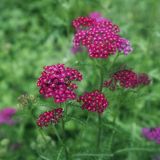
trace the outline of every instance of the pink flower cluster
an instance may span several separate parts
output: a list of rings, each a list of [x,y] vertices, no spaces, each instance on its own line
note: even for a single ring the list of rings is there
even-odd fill
[[[79,100],[83,102],[82,109],[85,109],[92,112],[96,112],[101,113],[107,108],[108,104],[108,102],[104,95],[104,94],[97,90],[96,90],[92,92],[86,92],[84,95],[80,96]]]
[[[109,20],[101,16],[101,14],[95,12],[86,17],[80,17],[72,21],[76,32],[74,38],[72,51],[76,53],[76,52],[81,51],[86,48],[88,52],[90,57],[95,58],[109,58],[107,57],[114,54],[117,52],[122,52],[126,55],[132,51],[132,48],[129,41],[119,35],[120,30],[118,26],[114,24]],[[43,71],[38,79],[37,85],[40,89],[39,92],[46,98],[54,98],[55,103],[62,103],[68,100],[73,100],[77,98],[79,102],[83,103],[81,107],[83,109],[85,109],[91,112],[103,113],[108,106],[108,102],[105,96],[101,91],[97,90],[91,92],[87,92],[78,98],[77,97],[75,91],[78,87],[73,81],[82,81],[82,74],[78,70],[71,68],[67,67],[63,64],[56,64],[58,65],[45,66]],[[113,74],[109,80],[105,81],[103,86],[113,90],[117,88],[118,82],[122,88],[134,88],[140,85],[147,85],[151,82],[147,74],[138,74],[133,71],[128,69],[124,69],[117,72]],[[40,127],[47,126],[51,123],[57,123],[62,116],[63,110],[62,108],[58,108],[50,111],[45,112],[38,117],[37,124]]]
[[[118,26],[114,24],[109,20],[105,18],[101,17],[102,16],[98,13],[93,13],[88,17],[80,17],[74,20],[73,23],[73,27],[74,27],[76,31],[73,42],[73,46],[72,50],[76,52],[80,50],[82,46],[86,47],[90,57],[95,58],[106,58],[110,55],[115,54],[117,51],[122,52],[127,55],[128,53],[132,51],[132,48],[128,40],[125,39],[121,37],[118,33],[120,31]]]
[[[126,88],[134,88],[139,86],[140,85],[148,85],[150,83],[150,79],[149,79],[148,75],[144,74],[145,73],[138,74],[132,71],[132,70],[124,69],[126,70],[121,70],[117,72],[112,75],[111,79],[108,80],[104,82],[104,87],[107,87],[112,90],[115,90],[118,82],[119,82],[121,87]]]
[[[153,141],[154,141],[159,144],[160,144],[160,128],[143,128],[142,131],[143,136],[147,139]]]
[[[63,113],[63,109],[61,108],[57,108],[55,109],[54,109],[50,111],[45,112],[39,116],[38,120],[37,121],[37,125],[40,127],[44,127],[45,125],[45,127],[49,125],[51,123],[52,123],[56,124],[60,118],[61,118]]]
[[[65,67],[64,64],[58,64],[56,65],[48,66],[44,67],[44,71],[42,73],[40,78],[38,79],[37,86],[40,87],[40,94],[44,95],[46,98],[53,97],[55,102],[57,103],[61,103],[66,101],[70,99],[74,99],[76,98],[76,94],[74,92],[75,89],[77,89],[77,85],[71,82],[74,81],[80,81],[82,80],[82,76],[80,72],[75,69],[69,68],[70,67]]]

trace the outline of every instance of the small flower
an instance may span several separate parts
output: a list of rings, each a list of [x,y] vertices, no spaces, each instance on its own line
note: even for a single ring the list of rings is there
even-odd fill
[[[86,47],[87,51],[89,52],[89,56],[93,58],[106,58],[111,55],[116,53],[117,51],[122,52],[126,55],[133,50],[132,49],[132,48],[129,41],[123,38],[117,33],[121,31],[120,30],[119,27],[111,22],[111,21],[107,19],[102,17],[99,13],[95,12],[91,13],[89,17],[79,17],[73,21],[73,27],[74,27],[76,31],[73,42],[73,46],[72,50],[77,51],[82,48],[82,46]]]
[[[151,141],[155,141],[156,143],[160,144],[160,128],[143,128],[142,131],[142,135],[147,139]]]
[[[141,73],[143,74],[138,74],[133,71],[128,69],[123,69],[125,70],[121,70],[117,72],[112,75],[111,79],[108,80],[104,82],[104,87],[106,87],[112,90],[115,90],[118,82],[119,82],[121,87],[126,88],[133,88],[137,87],[141,85],[148,85],[150,82],[150,80],[147,74]]]
[[[13,125],[15,124],[15,122],[12,118],[16,113],[16,109],[15,108],[7,107],[8,108],[1,109],[0,112],[0,124],[4,124]]]
[[[129,40],[128,40],[124,38],[120,38],[120,44],[118,48],[119,53],[120,52],[124,52],[125,55],[127,55],[134,50],[132,49],[134,48],[132,48],[130,43]]]
[[[44,95],[44,97],[48,98],[53,97],[55,102],[55,103],[59,103],[64,102],[70,99],[75,99],[76,97],[76,93],[75,95],[74,90],[76,90],[78,88],[76,84],[72,83],[72,81],[80,81],[82,80],[82,76],[80,72],[75,69],[63,66],[65,65],[63,64],[58,64],[56,65],[48,66],[44,67],[44,71],[42,73],[40,78],[38,79],[37,86],[40,87],[40,94]]]
[[[56,108],[58,109],[53,109],[53,110],[42,113],[39,117],[37,121],[37,125],[40,127],[44,127],[45,125],[45,127],[49,125],[51,123],[52,123],[56,124],[62,116],[63,112],[63,109],[61,108]]]
[[[84,95],[80,96],[79,100],[83,102],[82,109],[85,109],[92,112],[96,112],[100,113],[104,112],[104,111],[107,107],[108,106],[108,102],[104,95],[104,94],[97,90],[96,90],[92,92],[86,92]]]

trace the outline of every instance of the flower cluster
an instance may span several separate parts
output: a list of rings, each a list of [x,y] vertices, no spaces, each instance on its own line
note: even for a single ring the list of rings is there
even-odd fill
[[[37,125],[40,127],[48,126],[51,122],[52,123],[56,124],[60,118],[61,118],[63,113],[63,109],[61,108],[58,108],[54,109],[50,111],[45,112],[39,116],[38,120],[37,121]]]
[[[55,102],[58,103],[64,102],[68,100],[69,99],[74,99],[76,98],[76,94],[74,92],[75,89],[77,89],[77,85],[71,82],[74,81],[80,81],[82,80],[82,76],[80,72],[75,69],[69,68],[70,67],[65,67],[64,64],[58,64],[56,65],[48,66],[44,67],[44,71],[42,73],[40,78],[38,79],[37,86],[40,87],[40,94],[44,95],[46,98],[53,97]]]
[[[74,27],[76,31],[73,42],[73,47],[72,49],[74,52],[79,51],[82,46],[86,47],[90,57],[95,58],[106,58],[110,55],[115,54],[117,51],[122,52],[127,55],[128,53],[132,51],[132,48],[128,40],[125,39],[121,37],[118,33],[120,30],[118,26],[114,24],[109,20],[105,18],[101,17],[102,16],[98,13],[93,13],[88,17],[80,17],[74,20],[73,23],[73,27]]]
[[[97,90],[96,91],[90,92],[86,92],[84,95],[80,96],[79,100],[83,102],[82,109],[85,109],[92,112],[96,112],[101,113],[107,108],[108,104],[108,102],[104,95],[104,94]]]
[[[119,35],[120,30],[118,26],[114,24],[108,19],[102,17],[100,13],[93,12],[87,17],[80,17],[72,21],[76,32],[73,41],[73,45],[72,52],[76,53],[83,50],[83,48],[86,48],[88,52],[90,57],[95,58],[109,58],[107,57],[114,54],[117,52],[122,52],[126,55],[132,51],[131,45],[129,41]],[[82,77],[81,73],[77,70],[72,68],[67,67],[63,64],[56,64],[58,65],[45,66],[44,70],[38,80],[37,85],[40,89],[39,92],[46,98],[54,98],[55,103],[62,103],[68,100],[73,100],[77,98],[75,91],[78,87],[73,81],[81,81]],[[121,87],[126,88],[134,88],[140,85],[147,85],[151,82],[147,74],[138,74],[133,71],[128,69],[124,69],[114,73],[108,81],[105,81],[103,86],[115,90],[119,82]],[[87,92],[78,98],[78,101],[83,103],[82,104],[81,108],[89,111],[94,112],[102,113],[108,106],[108,102],[103,93],[99,89],[91,92]],[[63,110],[62,108],[58,108],[50,111],[45,112],[38,117],[37,124],[39,127],[47,126],[51,123],[57,123],[62,116]]]
[[[104,82],[104,87],[107,87],[112,90],[116,89],[117,83],[119,82],[121,87],[126,88],[134,88],[139,86],[140,85],[148,85],[150,82],[150,80],[147,74],[141,73],[142,74],[138,74],[131,70],[127,69],[123,70],[121,70],[117,72],[112,75],[111,79],[108,80]]]
[[[154,141],[159,144],[160,144],[160,128],[143,128],[142,130],[142,134],[145,138],[149,140]]]
[[[6,124],[11,125],[15,124],[15,122],[12,118],[16,113],[16,109],[14,108],[8,107],[6,108],[5,108],[1,110],[0,111],[0,124]]]

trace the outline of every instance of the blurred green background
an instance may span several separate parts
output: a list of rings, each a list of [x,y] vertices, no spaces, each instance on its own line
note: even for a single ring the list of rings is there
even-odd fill
[[[84,76],[85,81],[79,84],[79,94],[86,90],[95,89],[98,82],[96,75],[97,71],[92,68],[93,61],[90,60],[86,54],[73,55],[71,52],[72,41],[74,32],[71,23],[73,19],[79,16],[85,16],[94,11],[99,12],[105,17],[111,20],[121,28],[121,35],[131,41],[134,51],[128,56],[121,56],[118,63],[125,64],[138,72],[145,72],[152,78],[152,85],[140,89],[135,93],[126,91],[122,93],[118,92],[113,94],[111,91],[106,91],[110,105],[104,116],[104,129],[103,136],[102,153],[108,153],[108,143],[114,129],[111,123],[113,115],[116,111],[116,107],[119,103],[121,93],[126,97],[120,107],[120,111],[115,132],[115,137],[118,136],[113,145],[113,152],[119,149],[134,147],[143,147],[150,151],[128,151],[121,154],[115,155],[115,159],[124,160],[131,160],[152,159],[153,156],[160,153],[152,148],[160,148],[152,142],[147,142],[140,136],[140,128],[150,126],[158,126],[160,114],[159,110],[160,104],[160,62],[159,58],[160,38],[160,4],[159,0],[25,0],[1,0],[0,5],[0,99],[0,108],[11,106],[19,108],[17,98],[22,95],[26,94],[33,95],[37,97],[39,94],[36,82],[42,70],[42,66],[60,63],[64,63],[68,66],[72,66],[79,67]],[[34,121],[31,122],[31,117],[27,110],[21,108],[18,116],[20,123],[14,127],[0,126],[2,129],[0,136],[1,140],[0,149],[0,157],[2,160],[6,159],[25,160],[40,160],[63,159],[63,153],[60,145],[56,143],[55,135],[47,136],[46,133],[51,133],[50,128],[45,130],[44,135],[49,142],[48,150],[45,149],[46,144],[40,136],[39,131],[35,128]],[[97,119],[93,113],[86,123],[87,113],[82,111],[78,108],[76,112],[72,107],[71,114],[77,114],[74,122],[74,117],[67,123],[66,127],[69,145],[73,154],[82,153],[95,153],[93,148],[96,130],[95,125]],[[34,107],[36,116],[44,110],[46,110],[45,105],[52,106],[52,100],[45,101],[39,97]],[[97,157],[86,155],[75,155],[74,159],[78,160],[82,159],[87,160],[97,159]],[[17,143],[22,147],[15,149],[9,146]],[[102,155],[99,159],[110,159]],[[55,143],[51,144],[50,139]]]

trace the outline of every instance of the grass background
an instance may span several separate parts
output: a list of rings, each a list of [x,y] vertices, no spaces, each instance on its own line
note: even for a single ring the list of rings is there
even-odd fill
[[[110,19],[120,26],[122,36],[130,40],[133,46],[133,53],[128,56],[121,56],[118,60],[117,65],[125,64],[137,72],[146,72],[152,78],[152,84],[146,87],[140,88],[135,91],[120,90],[115,93],[107,90],[105,91],[110,104],[103,116],[103,129],[101,149],[101,154],[95,154],[95,143],[97,128],[96,129],[97,118],[96,114],[89,114],[83,111],[72,103],[67,104],[71,109],[69,110],[70,114],[65,127],[67,136],[67,143],[70,148],[70,152],[75,160],[111,159],[128,160],[150,160],[156,155],[160,155],[159,146],[142,138],[140,133],[141,127],[150,127],[159,126],[159,120],[160,114],[159,110],[160,104],[160,69],[159,50],[160,46],[159,42],[160,38],[160,21],[159,17],[160,13],[160,4],[158,0],[67,0],[11,0],[1,0],[0,7],[0,95],[0,108],[11,106],[16,107],[19,111],[17,114],[18,123],[14,126],[1,126],[0,135],[0,159],[10,160],[11,158],[15,160],[50,160],[63,159],[63,149],[57,141],[55,128],[50,127],[42,131],[36,128],[35,122],[32,118],[31,113],[26,109],[31,107],[30,102],[22,107],[18,106],[18,97],[25,94],[34,95],[37,101],[32,106],[35,116],[44,111],[55,106],[51,100],[44,100],[40,97],[36,86],[36,82],[42,70],[42,66],[60,63],[64,63],[68,66],[73,66],[79,68],[84,77],[84,81],[79,84],[78,95],[86,90],[89,91],[98,87],[98,70],[94,67],[95,62],[87,57],[86,53],[77,55],[73,55],[70,50],[71,48],[74,31],[71,25],[72,20],[79,16],[85,16],[94,11],[100,12],[105,17]],[[115,125],[111,124],[116,113],[118,117]],[[56,127],[61,137],[61,127],[58,123]],[[110,56],[108,63],[114,59]],[[112,137],[114,138],[110,145]],[[114,153],[114,156],[109,156]]]

